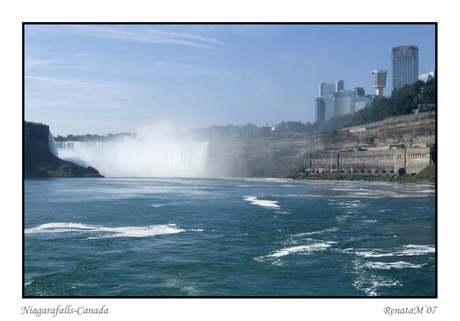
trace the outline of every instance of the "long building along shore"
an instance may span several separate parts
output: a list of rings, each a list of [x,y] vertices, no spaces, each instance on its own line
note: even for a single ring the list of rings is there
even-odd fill
[[[305,171],[312,173],[331,173],[335,172],[342,173],[369,174],[384,174],[392,176],[406,174],[417,174],[426,167],[436,162],[436,149],[434,143],[433,146],[427,147],[405,148],[404,145],[391,145],[385,150],[362,150],[362,149],[315,154],[311,154],[306,157],[304,161]]]

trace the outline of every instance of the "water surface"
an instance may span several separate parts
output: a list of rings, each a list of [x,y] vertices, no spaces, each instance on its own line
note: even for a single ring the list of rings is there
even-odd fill
[[[138,296],[263,297],[268,296],[289,297],[436,296],[435,190],[433,185],[403,185],[386,183],[344,182],[318,182],[265,179],[108,178],[102,178],[25,180],[24,241],[24,296]]]

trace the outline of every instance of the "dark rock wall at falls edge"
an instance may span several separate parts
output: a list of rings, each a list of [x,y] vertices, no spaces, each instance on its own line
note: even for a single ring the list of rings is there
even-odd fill
[[[23,160],[24,178],[42,178],[65,177],[103,177],[97,170],[91,167],[86,168],[67,161],[65,161],[52,154],[49,148],[48,137],[50,135],[49,126],[45,125],[28,122],[24,122],[23,133]]]

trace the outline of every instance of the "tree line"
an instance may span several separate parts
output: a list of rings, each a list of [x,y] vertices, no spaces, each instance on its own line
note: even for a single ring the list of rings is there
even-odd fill
[[[215,125],[208,128],[194,129],[190,131],[191,136],[204,139],[211,139],[217,137],[230,137],[279,134],[280,133],[320,132],[334,130],[361,125],[369,123],[381,121],[389,117],[400,116],[410,114],[420,104],[429,104],[436,103],[437,88],[435,79],[426,82],[419,80],[414,83],[398,89],[394,89],[390,97],[385,97],[377,98],[368,106],[352,114],[332,117],[327,121],[320,121],[303,123],[299,121],[283,121],[275,126],[271,126],[259,127],[250,123],[243,126],[230,125],[220,126]],[[59,135],[55,137],[55,141],[99,141],[110,140],[127,136],[136,136],[129,133],[123,133],[119,134],[108,134],[104,136],[94,135],[89,134],[83,135],[70,135],[63,137]]]
[[[76,141],[99,141],[97,142],[105,141],[109,141],[125,137],[129,137],[134,136],[130,133],[117,133],[119,134],[114,134],[100,135],[94,134],[76,135],[70,134],[65,137],[58,135],[54,138],[55,142]]]
[[[386,97],[376,98],[369,106],[364,108],[353,114],[342,115],[333,117],[326,121],[320,121],[303,123],[299,121],[283,121],[275,126],[275,130],[268,126],[262,128],[252,124],[248,124],[240,127],[232,125],[222,126],[213,126],[209,128],[194,130],[195,132],[207,137],[224,136],[230,137],[234,136],[265,135],[281,133],[323,132],[361,125],[369,123],[381,121],[387,118],[410,114],[417,108],[419,104],[427,104],[436,103],[436,80],[434,79],[427,82],[420,80],[414,83],[398,89],[394,89],[390,97]]]

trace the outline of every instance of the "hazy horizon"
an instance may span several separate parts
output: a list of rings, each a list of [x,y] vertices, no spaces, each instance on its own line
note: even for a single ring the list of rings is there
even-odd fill
[[[318,95],[318,83],[344,80],[345,90],[362,86],[367,94],[375,94],[371,72],[376,69],[388,70],[387,86],[384,90],[385,97],[391,94],[391,49],[396,46],[415,45],[419,48],[419,73],[423,74],[435,69],[435,24],[429,24],[210,24],[152,24],[88,25],[26,24],[24,28],[25,72],[25,120],[47,124],[54,136],[61,135],[136,133],[139,128],[167,123],[171,128],[182,130],[228,125],[243,126],[249,123],[259,126],[287,121],[314,122],[314,100]]]

